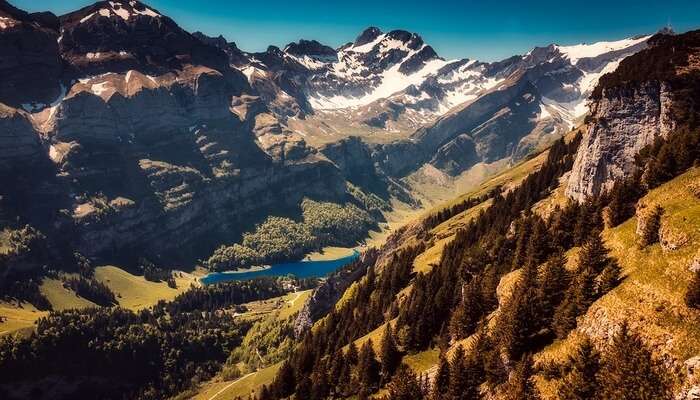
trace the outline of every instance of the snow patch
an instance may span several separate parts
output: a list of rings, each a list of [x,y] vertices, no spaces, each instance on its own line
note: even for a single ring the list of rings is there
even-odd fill
[[[358,53],[365,53],[369,52],[379,43],[386,37],[386,34],[381,34],[383,35],[380,35],[372,41],[368,43],[358,46],[353,46],[347,49],[351,51]]]
[[[14,19],[0,16],[0,30],[4,30],[11,27],[15,26],[17,23]]]
[[[644,36],[639,38],[631,38],[615,41],[604,41],[591,44],[581,44],[569,46],[555,46],[562,54],[570,60],[573,65],[576,65],[580,59],[589,58],[593,58],[606,53],[621,50],[638,44],[644,42],[650,38],[650,36]]]

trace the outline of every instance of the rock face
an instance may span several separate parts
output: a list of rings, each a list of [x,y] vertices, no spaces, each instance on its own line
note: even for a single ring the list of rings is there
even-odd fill
[[[666,84],[658,82],[646,82],[636,88],[618,88],[606,90],[600,100],[591,105],[591,125],[582,140],[582,150],[578,152],[566,192],[569,197],[581,201],[588,197],[610,189],[615,179],[627,177],[634,169],[634,157],[641,149],[650,144],[658,137],[665,137],[674,126],[669,113],[671,106],[671,95]]]
[[[359,260],[353,263],[328,277],[313,293],[303,306],[296,319],[294,328],[295,334],[298,338],[312,326],[312,324],[324,315],[334,306],[341,296],[350,285],[365,275],[367,269],[375,264],[378,256],[378,250],[374,249],[370,249],[362,254]]]
[[[128,261],[141,256],[170,265],[188,263],[209,256],[216,246],[233,242],[261,218],[273,212],[293,212],[305,197],[343,202],[351,198],[340,170],[322,155],[307,146],[301,137],[269,119],[269,109],[240,71],[230,65],[227,53],[190,35],[161,13],[137,1],[100,2],[59,18],[35,19],[1,2],[0,46],[19,37],[21,43],[31,43],[37,35],[51,39],[41,51],[49,51],[65,67],[56,75],[44,74],[56,83],[48,94],[17,90],[26,75],[3,74],[2,86],[11,83],[16,86],[0,93],[0,182],[3,213],[39,228],[51,240],[70,252],[77,251],[99,262]],[[34,76],[44,71],[8,61],[0,64],[0,68],[25,69]],[[34,62],[32,56],[50,63],[51,56],[19,54],[17,60]],[[40,51],[36,42],[32,51]],[[27,100],[28,106],[16,105]]]
[[[579,201],[609,189],[615,179],[627,177],[634,171],[634,156],[645,146],[677,129],[696,125],[693,119],[698,97],[698,73],[700,69],[698,45],[700,41],[700,32],[692,31],[681,35],[672,35],[664,32],[649,39],[649,48],[623,60],[615,71],[602,77],[599,84],[593,92],[589,128],[584,137],[573,168],[566,192],[569,197]]]
[[[59,55],[57,40],[58,35],[56,28],[58,21],[54,15],[30,15],[13,7],[3,0],[0,0],[0,77],[0,99],[7,105],[19,108],[24,104],[26,108],[33,108],[32,103],[50,103],[60,94],[59,78],[63,70],[63,66]]]

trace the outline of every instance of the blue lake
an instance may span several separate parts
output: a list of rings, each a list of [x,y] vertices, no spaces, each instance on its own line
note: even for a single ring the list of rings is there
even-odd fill
[[[221,282],[243,280],[266,276],[278,276],[293,275],[299,278],[303,278],[320,277],[325,276],[346,265],[358,259],[360,254],[357,250],[353,250],[353,254],[340,258],[331,260],[311,261],[301,261],[275,264],[264,270],[260,270],[248,272],[216,272],[208,274],[200,279],[203,284],[208,285]]]

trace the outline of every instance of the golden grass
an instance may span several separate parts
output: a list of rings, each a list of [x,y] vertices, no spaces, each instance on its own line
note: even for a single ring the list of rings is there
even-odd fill
[[[652,191],[639,202],[649,205],[659,204],[666,210],[661,221],[686,239],[686,243],[675,251],[664,251],[658,243],[641,250],[637,245],[635,229],[638,220],[634,217],[618,226],[603,232],[606,244],[622,268],[624,279],[620,285],[594,303],[585,315],[579,318],[578,331],[571,334],[566,339],[554,342],[535,357],[537,362],[566,360],[580,337],[580,332],[585,332],[598,342],[604,341],[611,331],[625,319],[632,330],[640,335],[645,343],[657,357],[662,355],[666,363],[671,362],[678,367],[687,359],[700,353],[700,313],[686,308],[683,298],[691,276],[688,268],[700,245],[700,201],[688,190],[692,182],[700,183],[700,168],[695,168]],[[538,376],[537,384],[545,399],[556,399],[555,383]]]
[[[71,290],[64,288],[63,284],[60,280],[47,278],[43,280],[40,288],[41,292],[50,302],[54,310],[63,310],[77,308],[83,308],[97,305],[86,299],[79,297],[76,293]]]
[[[166,282],[153,282],[147,281],[144,277],[133,275],[117,267],[111,266],[103,266],[95,268],[95,279],[107,285],[116,295],[120,306],[133,310],[138,310],[155,305],[158,301],[163,300],[169,301],[173,299],[179,294],[189,289],[190,285],[196,282],[196,278],[191,275],[183,273],[177,273],[182,276],[176,277],[177,289],[173,289],[167,286]]]
[[[204,385],[204,389],[191,399],[195,400],[227,400],[239,396],[243,397],[254,394],[264,385],[269,385],[274,379],[282,364],[281,362],[244,376],[234,381],[212,381]]]
[[[303,307],[306,301],[311,295],[313,292],[313,288],[308,290],[302,291],[294,293],[290,293],[282,298],[284,302],[282,306],[278,311],[276,318],[281,320],[285,320],[295,314],[299,312]]]
[[[33,329],[34,323],[38,318],[48,315],[48,312],[38,310],[32,305],[28,303],[23,303],[19,306],[16,304],[12,304],[5,302],[0,302],[0,315],[2,318],[2,322],[0,322],[0,335],[16,332],[16,331],[26,329]]]
[[[332,260],[348,256],[353,254],[354,249],[346,247],[332,247],[326,247],[319,251],[308,254],[305,259],[309,260],[316,261]]]
[[[426,372],[438,364],[439,356],[440,352],[439,349],[430,349],[414,354],[410,354],[403,357],[402,361],[408,365],[416,374],[421,374]]]

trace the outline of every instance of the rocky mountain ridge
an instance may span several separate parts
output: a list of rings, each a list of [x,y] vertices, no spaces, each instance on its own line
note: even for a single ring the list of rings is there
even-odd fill
[[[401,179],[427,165],[445,176],[457,176],[478,163],[520,159],[541,144],[556,139],[570,128],[597,77],[627,55],[645,46],[646,36],[606,44],[566,47],[551,46],[495,63],[443,60],[418,34],[397,30],[386,33],[369,27],[355,41],[335,49],[312,40],[302,40],[280,49],[273,46],[263,53],[246,53],[225,39],[187,33],[162,12],[135,0],[102,1],[57,18],[50,13],[28,14],[1,0],[0,68],[7,77],[0,86],[2,108],[0,172],[4,186],[14,190],[3,194],[4,215],[30,224],[72,240],[62,244],[94,258],[110,259],[130,248],[157,260],[169,256],[174,262],[201,257],[221,243],[231,243],[272,212],[296,214],[302,199],[363,203],[347,189],[348,182],[387,201],[392,197],[415,205],[410,184]],[[406,138],[385,143],[352,139],[340,129],[340,139],[322,146],[308,144],[321,134],[304,124],[325,119],[332,112],[347,124],[359,120],[361,126],[388,132],[394,122],[406,124]]]

